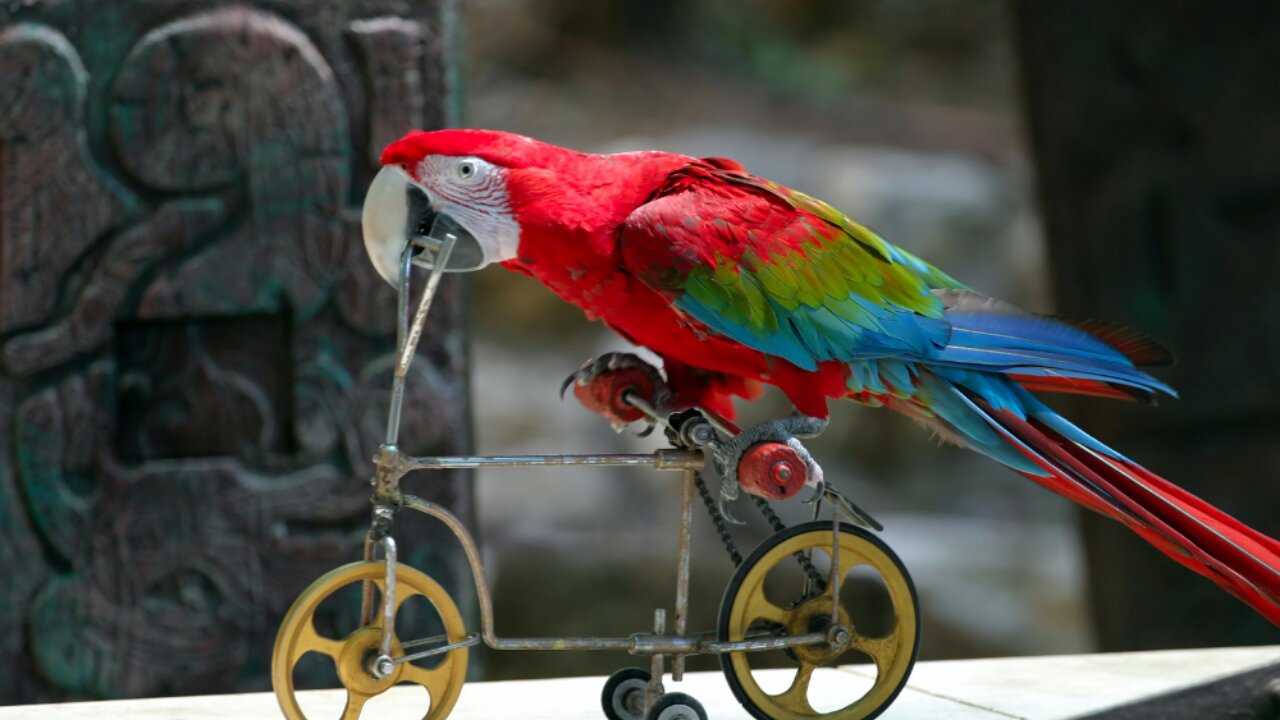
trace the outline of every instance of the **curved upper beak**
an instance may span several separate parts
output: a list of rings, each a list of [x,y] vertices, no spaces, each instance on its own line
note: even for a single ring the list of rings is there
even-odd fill
[[[413,238],[423,236],[440,239],[447,233],[454,236],[455,243],[444,270],[456,272],[479,269],[488,263],[485,252],[475,237],[452,218],[436,210],[427,194],[413,182],[401,167],[390,165],[384,167],[375,177],[366,195],[362,211],[362,231],[366,251],[378,274],[389,283],[399,286],[402,256]],[[428,264],[423,257],[414,264]]]
[[[399,285],[399,261],[409,240],[409,191],[412,186],[406,173],[400,167],[386,166],[376,175],[368,190],[362,210],[362,230],[366,251],[378,274],[389,283]]]

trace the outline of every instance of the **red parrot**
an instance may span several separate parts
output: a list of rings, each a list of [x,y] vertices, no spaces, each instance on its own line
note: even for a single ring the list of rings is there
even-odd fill
[[[386,148],[364,206],[364,240],[377,271],[394,285],[405,243],[443,217],[453,223],[460,240],[448,269],[469,271],[493,262],[533,277],[628,340],[659,355],[676,405],[701,406],[732,418],[732,397],[754,398],[763,382],[779,387],[803,415],[825,419],[828,399],[845,399],[902,412],[947,439],[985,454],[1040,484],[1125,525],[1176,561],[1216,583],[1280,625],[1280,544],[1103,445],[1039,401],[1032,390],[1143,400],[1173,390],[1137,367],[1171,360],[1165,348],[1139,333],[1101,322],[1075,322],[1033,314],[977,293],[921,259],[889,243],[820,200],[752,175],[736,161],[652,151],[604,155],[581,153],[510,133],[474,129],[410,133]]]

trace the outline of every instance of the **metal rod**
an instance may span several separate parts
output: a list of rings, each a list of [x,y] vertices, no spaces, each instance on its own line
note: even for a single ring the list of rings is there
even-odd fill
[[[651,467],[661,470],[683,470],[702,467],[705,461],[701,452],[692,451],[660,450],[650,454],[523,455],[499,456],[458,456],[420,457],[404,456],[402,462],[403,470],[437,469],[504,468],[548,466],[626,466]]]
[[[599,650],[610,651],[630,651],[633,646],[632,638],[584,637],[573,637],[571,638],[495,638],[491,641],[486,640],[486,644],[496,650],[535,650],[568,651]]]
[[[462,546],[472,571],[481,617],[481,638],[486,645],[497,650],[621,650],[637,654],[648,654],[657,652],[702,653],[745,652],[779,649],[828,642],[825,633],[813,633],[797,636],[726,642],[711,641],[701,637],[638,634],[623,638],[586,637],[582,638],[535,638],[501,639],[495,635],[492,601],[478,548],[470,533],[457,517],[443,507],[407,493],[403,498],[404,506],[440,520],[451,530]]]
[[[814,632],[802,635],[782,637],[774,637],[757,640],[747,640],[726,642],[708,641],[699,643],[700,652],[715,654],[734,652],[753,652],[784,649],[804,645],[811,645],[828,642],[826,632]]]
[[[646,717],[650,714],[651,709],[663,691],[662,679],[664,674],[664,655],[660,652],[656,652],[651,656],[650,680],[646,687],[644,709]],[[654,634],[658,637],[664,637],[666,628],[666,614],[664,609],[656,609],[654,616]]]
[[[715,413],[698,405],[695,409],[699,411],[715,429],[725,436],[731,438],[735,437],[742,432],[735,424]]]
[[[462,547],[471,569],[480,608],[482,637],[486,645],[497,648],[498,640],[494,632],[494,626],[492,602],[483,565],[478,548],[471,534],[458,518],[446,509],[436,504],[413,495],[406,494],[402,497],[404,506],[440,520],[457,538]]]
[[[675,610],[675,634],[680,637],[686,633],[688,617],[691,552],[691,530],[693,515],[694,469],[685,469],[683,476],[681,499],[681,511]],[[672,681],[677,682],[682,681],[685,667],[685,656],[677,653],[672,661]]]
[[[420,339],[426,316],[436,292],[449,258],[456,242],[456,237],[452,234],[446,234],[442,240],[416,312],[403,348],[401,348],[395,375],[402,378],[406,375]]]
[[[832,605],[830,625],[832,627],[839,625],[840,595],[840,586],[843,578],[840,569],[840,512],[832,511],[832,534],[833,543],[831,555],[832,559],[831,577],[829,581],[829,588],[832,594]]]
[[[627,391],[623,397],[623,401],[635,408],[645,415],[648,420],[666,429],[672,429],[667,416],[663,414],[633,391]]]
[[[409,303],[411,292],[411,286],[413,251],[411,245],[406,245],[401,257],[400,278],[397,302],[397,360],[405,345],[409,322]],[[401,419],[403,402],[404,380],[393,373],[393,379],[385,440],[386,445],[393,445],[397,442]]]
[[[401,642],[401,649],[403,650],[430,644],[444,642],[448,642],[448,635],[443,634],[407,641]]]
[[[716,654],[730,652],[748,652],[784,649],[803,645],[824,644],[829,642],[828,634],[820,632],[801,635],[734,641],[718,641],[698,636],[639,633],[626,637],[515,638],[496,638],[494,643],[485,643],[496,650],[581,651],[589,650],[602,651],[625,651],[634,655],[675,654],[679,655],[698,654]]]
[[[373,581],[364,579],[361,584],[361,600],[360,623],[362,627],[372,624],[373,618]],[[365,562],[373,562],[375,543],[372,528],[365,538],[363,558]]]
[[[382,636],[380,646],[380,657],[389,657],[394,629],[396,606],[395,600],[396,592],[396,576],[397,564],[396,545],[393,538],[388,536],[381,539],[384,550],[384,559],[386,566],[383,605],[383,621]]]
[[[398,305],[399,317],[397,328],[397,360],[393,379],[385,444],[393,446],[397,443],[401,419],[406,376],[420,338],[425,319],[456,241],[456,237],[448,233],[442,241],[411,325],[408,325],[408,305],[411,293],[410,279],[413,262],[413,244],[407,245],[402,255],[401,282]]]
[[[480,636],[476,633],[472,633],[462,640],[446,645],[407,655],[392,660],[393,665],[397,665],[433,656],[443,654],[458,649],[475,645],[480,642]],[[426,641],[415,641],[415,644],[419,645]],[[401,647],[408,647],[411,645],[407,643]]]
[[[633,392],[629,392],[624,395],[624,401],[642,412],[647,419],[667,429],[671,429],[668,416],[661,414],[658,409]],[[699,405],[691,409],[697,410],[715,430],[726,437],[733,438],[742,432],[736,425],[717,414]]]

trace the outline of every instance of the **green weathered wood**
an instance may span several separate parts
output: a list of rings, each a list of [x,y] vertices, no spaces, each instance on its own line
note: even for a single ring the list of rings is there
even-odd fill
[[[358,206],[382,146],[409,128],[444,125],[447,0],[286,0],[227,2],[200,0],[0,0],[0,569],[0,702],[266,689],[268,658],[280,619],[299,591],[324,571],[358,557],[367,520],[371,458],[382,438],[394,346],[394,296],[363,257]],[[460,286],[449,280],[441,293],[409,387],[403,444],[412,452],[459,452],[468,443]],[[404,560],[438,577],[467,607],[469,575],[443,529],[412,522],[398,531]],[[461,475],[412,488],[470,518],[470,495]],[[319,682],[304,668],[299,683]]]
[[[1280,284],[1275,279],[1280,263],[1280,96],[1270,78],[1280,63],[1280,4],[1265,1],[1128,3],[1105,0],[1016,0],[1013,4],[1031,145],[1037,166],[1057,310],[1067,315],[1105,318],[1141,328],[1166,341],[1180,358],[1176,366],[1156,371],[1183,394],[1154,408],[1097,401],[1075,403],[1072,415],[1119,450],[1271,536],[1280,536]],[[1084,518],[1091,598],[1100,646],[1109,650],[1276,642],[1277,630],[1214,586],[1170,562],[1117,525],[1092,515]]]

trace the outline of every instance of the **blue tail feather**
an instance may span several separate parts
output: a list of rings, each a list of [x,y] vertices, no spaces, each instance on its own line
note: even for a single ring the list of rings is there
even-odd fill
[[[1176,397],[1176,392],[1165,383],[1140,370],[1121,352],[1079,328],[1042,316],[1004,312],[960,312],[949,310],[944,317],[952,326],[950,341],[927,359],[929,363],[961,368],[1032,375],[1060,375],[1128,386],[1150,393],[1162,392]]]

